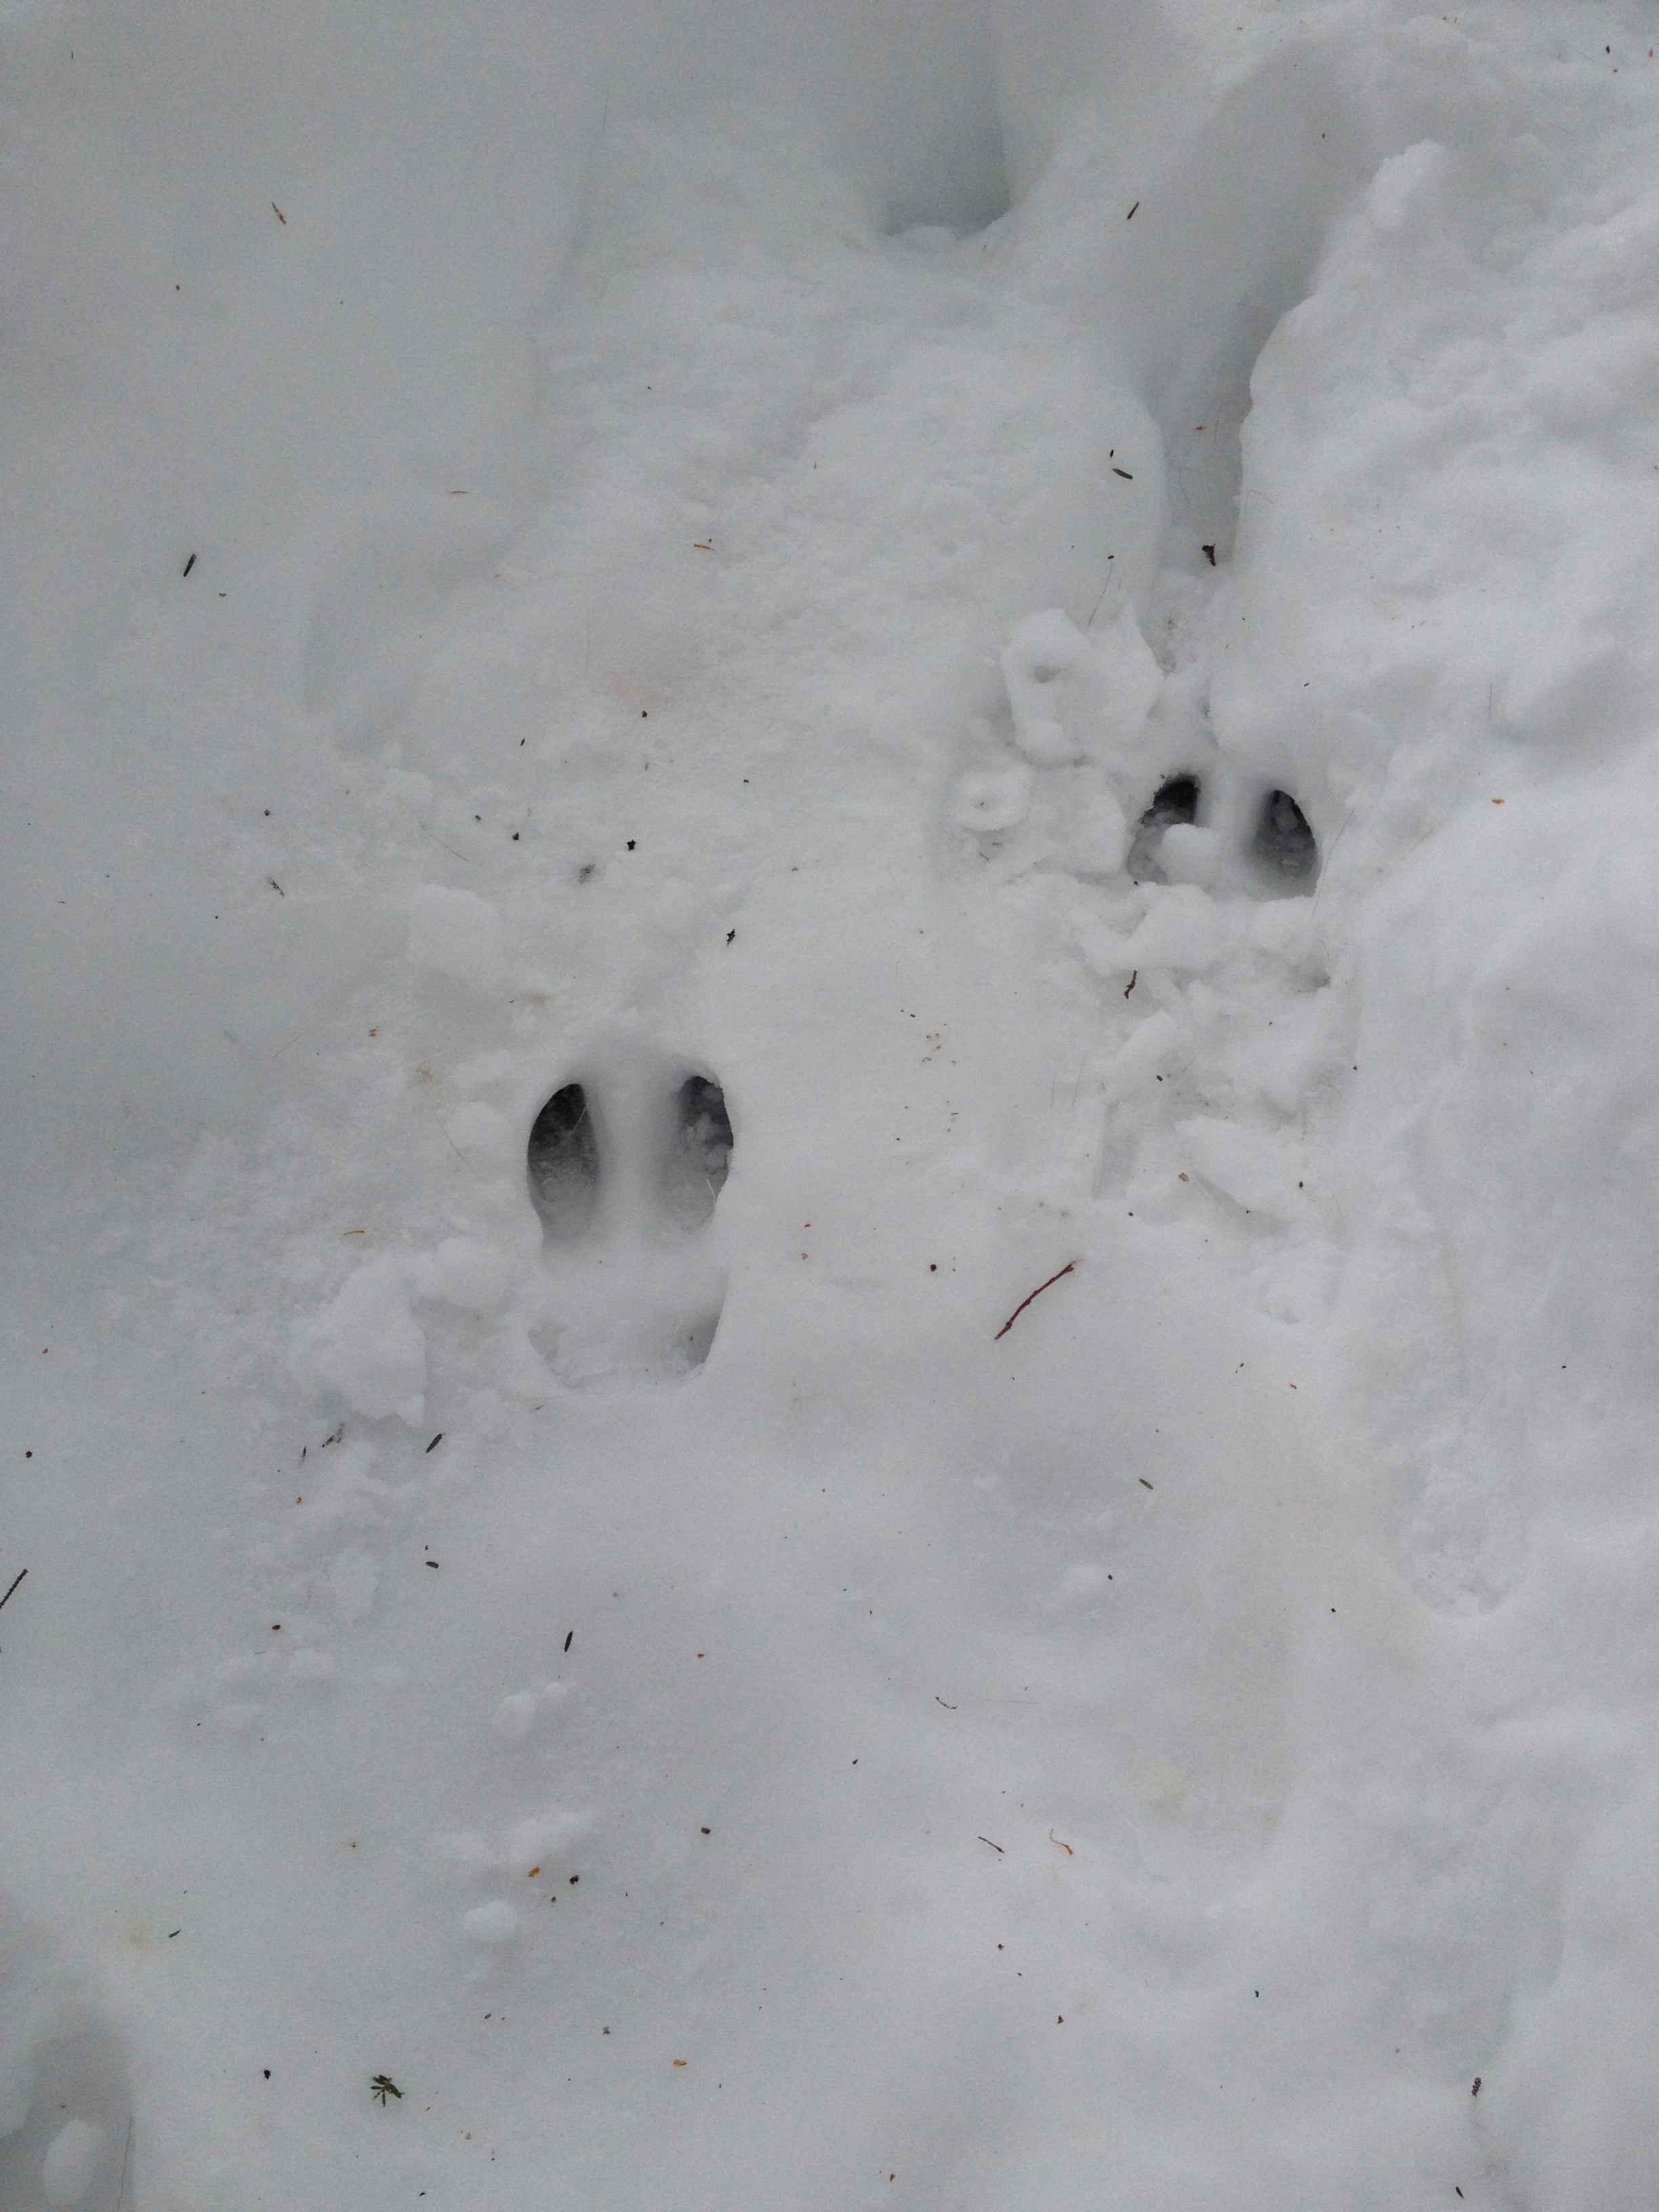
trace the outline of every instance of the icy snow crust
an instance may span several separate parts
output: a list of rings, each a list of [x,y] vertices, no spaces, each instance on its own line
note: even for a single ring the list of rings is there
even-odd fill
[[[1603,2211],[1650,2201],[1659,1973],[1651,1887],[1659,1659],[1654,1413],[1659,447],[1659,71],[1635,7],[1014,6],[351,7],[15,7],[7,14],[8,1132],[15,1202],[0,1550],[0,2204],[178,2208],[1149,2208]]]

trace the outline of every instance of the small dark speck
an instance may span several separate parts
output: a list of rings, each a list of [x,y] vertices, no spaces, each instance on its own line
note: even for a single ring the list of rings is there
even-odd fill
[[[575,1886],[579,1881],[580,1876],[573,1874],[568,1879],[571,1886]]]
[[[707,1826],[702,1826],[699,1832],[704,1835],[708,1835],[712,1832],[710,1828]]]
[[[636,846],[636,841],[633,839],[627,840],[627,848],[629,852],[635,850]]]
[[[271,2073],[270,2069],[263,2069],[264,2078],[269,2081],[271,2077]]]
[[[441,1563],[433,1559],[428,1559],[424,1562],[428,1567],[435,1570],[439,1568]]]
[[[434,1435],[425,1449],[426,1454],[429,1455],[442,1440],[444,1432],[441,1431]]]
[[[726,941],[729,946],[734,940],[737,933],[734,928],[727,932]]]
[[[188,557],[182,572],[183,577],[188,577],[196,562],[197,556],[193,551]]]
[[[179,1929],[176,1929],[169,1933],[168,1940],[171,1940],[183,1931]]]

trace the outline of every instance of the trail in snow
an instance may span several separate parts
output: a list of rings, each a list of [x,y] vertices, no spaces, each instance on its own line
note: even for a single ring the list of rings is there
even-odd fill
[[[9,1091],[26,1170],[0,1569],[31,1568],[1,1638],[0,2200],[128,2204],[800,2204],[1595,2205],[1641,2200],[1655,2017],[1644,1887],[1651,1732],[1652,928],[1653,76],[1633,14],[1593,40],[1571,15],[1191,8],[1011,19],[690,16],[592,27],[493,7],[464,53],[437,15],[310,34],[279,14],[252,51],[181,5],[146,30],[46,9],[16,23],[17,106],[19,494],[73,585],[21,584],[13,890],[29,951]],[[61,178],[154,215],[117,292]],[[203,95],[204,196],[179,183],[158,88],[175,63]]]

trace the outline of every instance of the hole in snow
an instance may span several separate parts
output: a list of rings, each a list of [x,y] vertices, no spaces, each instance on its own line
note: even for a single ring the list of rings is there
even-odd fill
[[[1166,828],[1175,823],[1191,824],[1196,821],[1200,787],[1195,776],[1182,774],[1169,780],[1158,788],[1150,806],[1141,818],[1140,827],[1144,830]]]
[[[972,5],[953,10],[948,27],[929,8],[846,10],[845,88],[833,101],[842,112],[838,129],[842,160],[886,231],[925,251],[983,230],[1009,210],[1011,196],[998,86],[999,40],[988,14]]]
[[[896,165],[899,171],[888,209],[887,229],[917,248],[930,250],[985,229],[1007,212],[1011,204],[1000,131],[994,112],[979,112],[935,118],[933,143],[915,145]]]
[[[1113,241],[1122,270],[1120,312],[1131,332],[1139,386],[1164,438],[1171,524],[1195,569],[1206,543],[1224,565],[1231,555],[1243,499],[1254,495],[1244,482],[1240,430],[1250,411],[1254,369],[1279,323],[1308,295],[1332,219],[1358,189],[1364,164],[1362,132],[1348,124],[1343,99],[1304,49],[1271,60],[1221,104],[1194,140],[1171,152],[1173,167],[1146,195],[1133,224],[1118,220]]]
[[[721,1086],[711,1079],[693,1075],[682,1083],[675,1102],[675,1130],[664,1184],[664,1204],[672,1220],[683,1230],[697,1227],[709,1218],[728,1174],[733,1133]]]
[[[1318,853],[1314,834],[1296,799],[1282,790],[1273,790],[1265,797],[1251,846],[1252,857],[1272,880],[1287,892],[1298,890],[1313,880],[1318,871]]]
[[[597,1203],[599,1167],[597,1136],[585,1091],[579,1082],[561,1087],[544,1105],[532,1129],[527,1151],[527,1174],[531,1197],[548,1236],[565,1242],[580,1236],[590,1225]]]

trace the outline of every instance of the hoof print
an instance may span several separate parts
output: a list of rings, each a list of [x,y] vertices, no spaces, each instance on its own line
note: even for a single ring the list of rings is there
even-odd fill
[[[1158,787],[1138,824],[1127,861],[1128,872],[1138,881],[1183,884],[1268,898],[1299,896],[1311,888],[1318,875],[1319,854],[1314,833],[1296,799],[1282,789],[1270,789],[1256,799],[1237,776],[1222,774],[1207,799],[1199,776],[1184,771],[1169,778]],[[1201,805],[1210,826],[1199,826]]]
[[[543,1225],[547,1291],[544,1317],[532,1336],[561,1379],[574,1386],[665,1379],[690,1373],[707,1360],[721,1316],[726,1276],[704,1235],[729,1172],[734,1134],[722,1086],[711,1075],[623,1047],[613,1068],[597,1067],[586,1082],[567,1081],[543,1106],[530,1133],[526,1157],[528,1194]]]
[[[599,1154],[594,1121],[582,1084],[572,1082],[556,1091],[542,1109],[531,1131],[527,1152],[527,1170],[531,1197],[549,1237],[565,1243],[581,1237],[592,1225],[599,1195]]]

